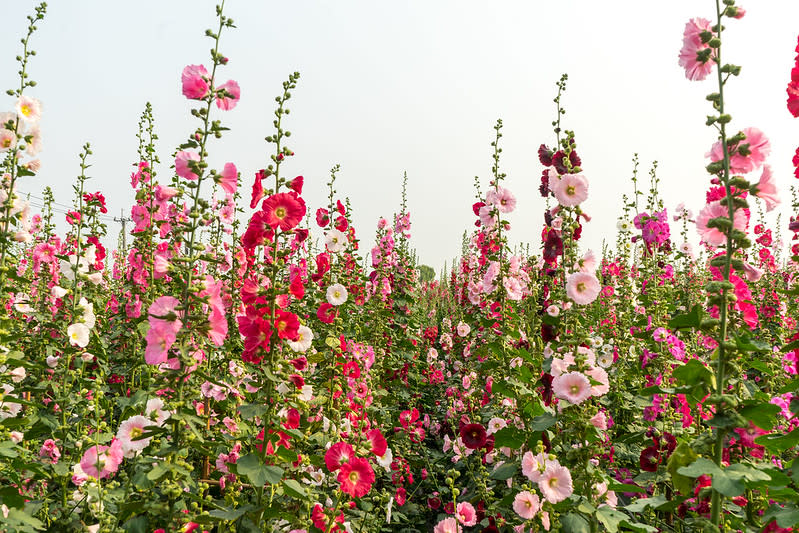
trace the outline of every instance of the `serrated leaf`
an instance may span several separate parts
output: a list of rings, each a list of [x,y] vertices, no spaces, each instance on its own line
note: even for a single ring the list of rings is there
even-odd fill
[[[597,519],[601,522],[610,533],[616,533],[618,530],[618,525],[624,520],[628,519],[627,515],[609,506],[604,506],[597,509],[596,514]]]

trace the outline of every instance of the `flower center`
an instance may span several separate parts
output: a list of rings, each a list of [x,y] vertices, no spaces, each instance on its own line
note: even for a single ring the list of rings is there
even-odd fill
[[[287,215],[287,211],[285,207],[281,206],[280,206],[275,209],[275,215],[278,219],[282,219],[286,217]]]
[[[586,290],[586,286],[584,282],[579,282],[577,285],[577,291],[582,293],[583,292]]]
[[[352,471],[348,476],[350,481],[354,483],[356,483],[359,479],[359,475],[356,471]]]
[[[575,186],[571,185],[569,185],[566,187],[566,191],[565,191],[568,196],[572,196],[576,193],[576,189]]]
[[[130,431],[130,436],[131,440],[133,440],[139,437],[143,434],[143,432],[142,428],[137,427],[133,427]]]

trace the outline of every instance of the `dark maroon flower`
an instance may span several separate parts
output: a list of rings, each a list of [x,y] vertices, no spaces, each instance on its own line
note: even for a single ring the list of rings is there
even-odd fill
[[[463,426],[460,431],[460,435],[463,442],[466,447],[472,449],[478,449],[485,446],[487,438],[486,430],[481,424],[471,423]]]
[[[642,450],[639,461],[641,469],[645,471],[652,472],[657,471],[657,468],[660,461],[660,454],[658,445],[654,445]]]
[[[545,144],[541,144],[538,150],[538,154],[539,160],[541,164],[548,167],[552,165],[553,161],[553,152]]]
[[[552,163],[558,173],[562,175],[567,173],[568,171],[564,163],[565,154],[560,150],[553,155],[552,159]],[[581,161],[579,157],[574,150],[569,153],[569,160],[572,167],[576,167],[581,165]]]

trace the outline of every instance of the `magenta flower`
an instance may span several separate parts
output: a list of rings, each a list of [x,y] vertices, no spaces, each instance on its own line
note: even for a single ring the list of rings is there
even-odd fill
[[[679,55],[679,65],[685,68],[686,76],[689,80],[696,81],[704,80],[711,71],[715,63],[713,59],[715,52],[705,52],[700,60],[699,53],[710,48],[708,44],[702,42],[700,34],[706,31],[711,31],[712,24],[709,20],[702,18],[695,18],[686,23],[683,39],[683,46]]]
[[[200,161],[200,157],[199,154],[193,151],[180,151],[176,154],[175,165],[175,170],[178,176],[188,180],[197,180],[198,176],[189,166],[188,160],[196,161]]]
[[[240,88],[237,82],[229,79],[228,81],[216,88],[217,93],[216,104],[219,109],[226,110],[232,110],[237,104],[240,98]],[[224,90],[226,94],[222,96],[219,95],[219,91],[221,91]]]
[[[181,76],[182,86],[182,91],[184,96],[189,99],[202,99],[209,93],[208,73],[204,66],[200,65],[189,65],[184,68]]]
[[[578,205],[587,199],[588,195],[588,183],[586,178],[581,174],[567,174],[562,176],[557,180],[550,180],[550,186],[555,197],[560,205],[573,207]]]

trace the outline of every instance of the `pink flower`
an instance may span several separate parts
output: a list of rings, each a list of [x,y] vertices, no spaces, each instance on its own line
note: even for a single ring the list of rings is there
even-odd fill
[[[152,321],[146,337],[147,345],[145,349],[145,361],[147,364],[156,365],[166,362],[168,353],[170,349],[176,340],[176,332],[169,322],[159,320],[157,321]]]
[[[683,45],[679,55],[679,65],[685,68],[686,76],[689,80],[696,81],[704,80],[711,71],[715,63],[713,59],[715,54],[712,50],[705,58],[704,53],[701,61],[697,54],[710,48],[708,44],[702,42],[700,34],[706,31],[711,31],[711,22],[703,18],[694,18],[687,23],[684,30]]]
[[[567,401],[573,404],[577,404],[581,403],[591,396],[591,386],[587,377],[583,374],[579,372],[574,371],[568,373],[562,374],[554,378],[552,384],[553,393],[557,397]]]
[[[462,502],[457,505],[457,518],[460,523],[465,526],[473,526],[477,523],[477,519],[476,512],[473,506],[468,502]]]
[[[597,297],[601,289],[599,281],[595,275],[591,273],[581,272],[577,272],[568,276],[566,286],[567,296],[577,304],[582,305],[586,305],[594,301]]]
[[[343,442],[338,442],[330,447],[325,454],[324,460],[327,467],[331,472],[339,469],[341,465],[349,461],[355,455],[352,447],[350,444]]]
[[[43,444],[39,452],[40,457],[47,462],[53,464],[57,463],[61,456],[60,452],[54,440],[52,439],[46,439]]]
[[[455,518],[450,517],[442,520],[434,527],[433,533],[460,533],[460,528]]]
[[[592,425],[598,429],[603,430],[607,430],[607,417],[603,411],[599,411],[596,415],[593,416],[589,421]]]
[[[719,201],[714,201],[707,204],[700,212],[697,217],[696,225],[702,241],[712,246],[720,246],[726,242],[726,237],[724,233],[716,228],[708,227],[708,223],[711,219],[729,216],[728,207],[721,205]],[[739,209],[734,212],[734,219],[733,228],[744,231],[746,227],[746,216],[743,210]]]
[[[238,183],[238,174],[236,166],[232,163],[226,163],[220,175],[221,178],[219,182],[223,190],[229,195],[235,194]]]
[[[571,495],[573,491],[572,480],[569,469],[560,465],[548,467],[538,482],[539,488],[546,500],[554,504],[564,500]]]
[[[228,81],[216,88],[217,93],[216,104],[219,109],[226,110],[232,110],[237,104],[240,98],[240,88],[237,82],[229,79]],[[220,97],[218,92],[223,90],[228,94]]]
[[[198,176],[189,166],[188,161],[200,161],[200,157],[199,154],[193,151],[180,151],[176,154],[175,165],[175,170],[179,177],[189,180],[197,180]]]
[[[116,472],[123,458],[123,454],[121,442],[117,439],[113,439],[111,446],[93,446],[86,450],[80,462],[80,466],[85,474],[101,480]]]
[[[521,517],[526,520],[532,519],[540,509],[540,499],[538,495],[527,491],[522,491],[516,495],[513,504],[514,511]]]
[[[515,209],[516,203],[516,198],[508,189],[501,187],[496,187],[498,188],[489,190],[486,195],[486,202],[497,207],[498,210],[503,213],[510,213]]]
[[[204,66],[200,65],[189,65],[184,68],[181,76],[182,84],[182,89],[183,95],[189,99],[202,99],[209,93],[209,86],[207,81],[208,77],[208,73]]]
[[[373,470],[367,459],[358,457],[352,457],[350,461],[341,465],[337,479],[341,484],[341,490],[354,498],[360,498],[366,495],[370,491],[375,480],[375,475]]]
[[[607,372],[602,367],[595,367],[586,371],[586,373],[590,378],[599,383],[599,385],[591,385],[591,395],[598,397],[608,393],[609,391],[609,380]]]
[[[764,273],[763,270],[756,267],[745,261],[743,265],[744,273],[748,281],[752,282],[756,282],[761,278]]]
[[[730,165],[730,171],[735,174],[746,174],[756,169],[762,165],[769,154],[771,150],[770,142],[762,131],[756,128],[745,128],[742,133],[746,135],[743,141],[728,148]],[[717,141],[706,155],[714,162],[723,161],[723,148],[721,141]],[[738,152],[739,148],[745,145],[749,145],[747,149],[748,153],[744,155]]]
[[[552,191],[560,205],[573,207],[578,205],[587,199],[588,195],[588,183],[586,178],[581,174],[567,174],[562,176],[557,180],[552,180],[554,187]]]
[[[125,457],[133,457],[150,444],[150,438],[139,439],[144,433],[144,428],[154,424],[147,418],[140,415],[136,415],[127,419],[121,423],[116,436],[121,446]]]
[[[766,210],[770,211],[782,202],[781,201],[778,194],[776,185],[770,165],[764,165],[761,177],[756,187],[756,196],[762,199],[766,204]]]

